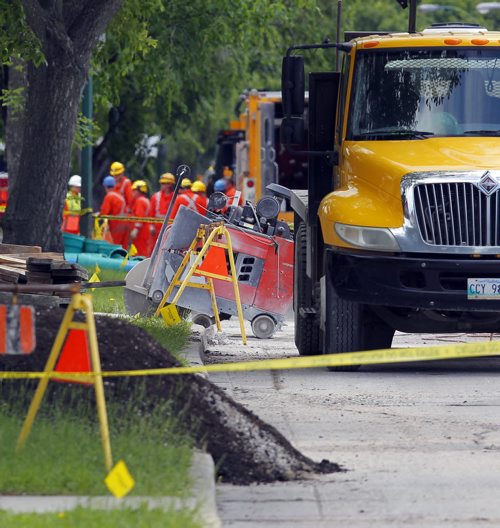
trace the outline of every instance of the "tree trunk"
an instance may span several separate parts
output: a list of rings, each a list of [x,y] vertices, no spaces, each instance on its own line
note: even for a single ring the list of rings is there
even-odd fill
[[[4,225],[4,242],[31,245],[39,244],[47,251],[62,251],[61,227],[65,193],[69,174],[71,148],[82,91],[86,80],[86,71],[76,71],[63,59],[51,59],[47,66],[36,67],[30,63],[27,74],[26,115],[23,138],[23,146],[18,174],[11,189],[8,207]]]
[[[22,147],[23,143],[24,123],[24,113],[25,105],[21,108],[7,108],[6,133],[6,155],[9,178],[9,185],[12,186],[18,173]],[[24,62],[19,60],[14,60],[14,64],[8,68],[8,90],[14,90],[22,87],[26,89],[26,68]]]
[[[87,78],[91,54],[100,36],[113,16],[121,5],[122,0],[86,0],[61,2],[53,0],[22,0],[28,24],[41,42],[46,64],[36,68],[32,63],[27,65],[27,82],[22,150],[18,173],[9,193],[9,202],[3,225],[4,231],[4,242],[31,245],[40,245],[47,251],[62,251],[61,223],[70,165],[71,149],[82,92]]]

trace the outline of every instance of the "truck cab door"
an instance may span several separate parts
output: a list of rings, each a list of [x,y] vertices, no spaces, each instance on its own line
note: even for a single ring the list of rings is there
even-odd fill
[[[261,169],[261,177],[257,184],[257,200],[268,193],[266,190],[266,186],[272,183],[278,183],[278,165],[276,161],[275,138],[275,112],[274,103],[260,103],[260,117],[261,161],[260,159]]]

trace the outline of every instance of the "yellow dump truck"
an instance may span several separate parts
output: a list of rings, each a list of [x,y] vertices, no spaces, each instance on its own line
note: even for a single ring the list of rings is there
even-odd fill
[[[280,139],[280,127],[283,115],[281,91],[261,91],[253,89],[242,93],[236,108],[236,119],[231,121],[229,128],[219,132],[215,171],[216,178],[222,177],[226,166],[234,173],[233,177],[237,189],[241,191],[243,200],[255,203],[267,193],[266,187],[273,183],[282,185],[292,189],[304,188],[307,184],[307,156],[292,153],[285,148]],[[293,220],[293,214],[283,211],[279,218]]]
[[[291,192],[296,234],[294,296],[296,344],[301,354],[333,353],[390,347],[395,330],[410,332],[498,332],[500,328],[500,34],[474,25],[460,24],[436,25],[418,32],[415,28],[416,2],[412,4],[409,33],[358,36],[342,43],[290,47],[283,62],[284,117],[282,132],[293,153],[298,151],[306,128],[308,140],[309,172],[307,189]],[[310,73],[308,82],[309,94],[308,121],[304,116],[304,61],[300,51],[320,47],[335,47],[343,58],[340,72]]]

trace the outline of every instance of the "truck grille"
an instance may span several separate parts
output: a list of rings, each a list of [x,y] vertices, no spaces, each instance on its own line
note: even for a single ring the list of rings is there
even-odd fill
[[[423,240],[427,243],[433,245],[487,247],[500,245],[499,190],[487,195],[471,182],[446,182],[442,183],[429,183],[417,184],[414,189],[415,210],[418,227]]]

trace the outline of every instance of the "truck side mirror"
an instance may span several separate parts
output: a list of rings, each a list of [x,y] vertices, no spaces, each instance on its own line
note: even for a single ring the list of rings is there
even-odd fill
[[[304,114],[305,85],[304,62],[303,56],[293,55],[283,57],[282,68],[282,97],[283,111],[285,116],[298,116]]]
[[[281,143],[288,145],[303,145],[305,142],[305,131],[304,118],[301,116],[295,116],[291,117],[284,117],[282,121],[280,129],[281,139]]]

